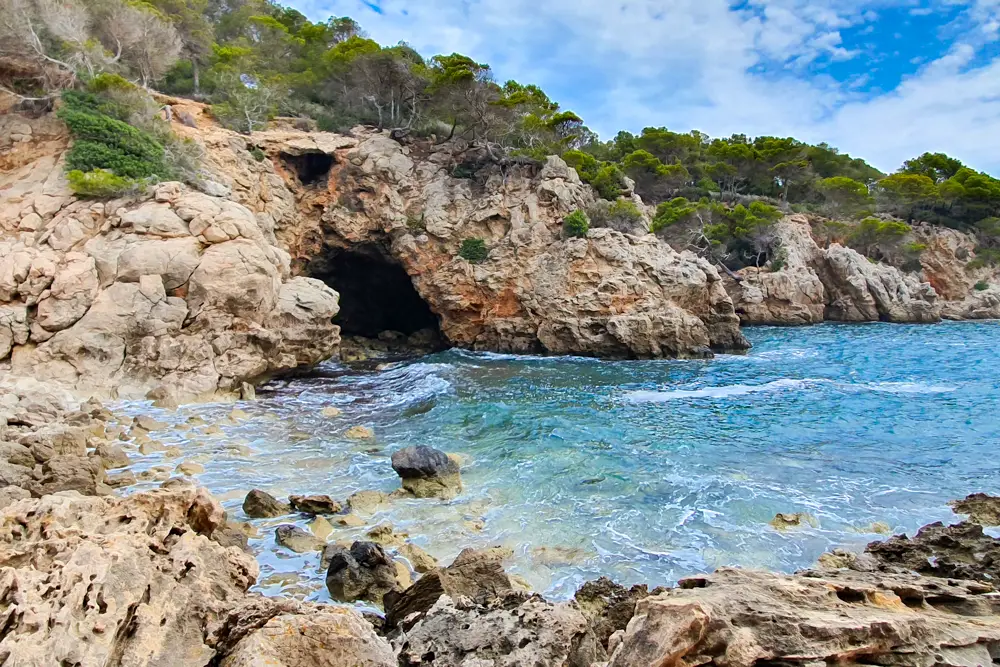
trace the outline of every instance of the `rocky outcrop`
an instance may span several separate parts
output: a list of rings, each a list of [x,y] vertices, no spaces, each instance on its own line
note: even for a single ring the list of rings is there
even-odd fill
[[[0,526],[0,586],[5,603],[0,651],[8,664],[141,665],[205,665],[215,652],[205,641],[207,626],[243,597],[259,573],[254,559],[236,548],[223,548],[210,539],[223,522],[223,510],[205,491],[191,488],[136,494],[126,499],[55,495],[16,502],[3,510]]]
[[[981,524],[964,522],[948,526],[938,522],[922,527],[912,538],[905,535],[897,535],[883,542],[872,542],[865,550],[879,562],[881,567],[890,571],[905,570],[932,576],[984,581],[994,583],[1000,581],[1000,540],[985,534]]]
[[[18,168],[0,175],[0,362],[9,357],[12,372],[61,383],[90,393],[184,399],[239,391],[242,384],[323,360],[336,351],[338,329],[331,323],[338,310],[336,293],[320,281],[291,275],[288,254],[278,246],[268,219],[223,196],[210,196],[175,183],[163,183],[146,196],[103,202],[77,200],[67,187],[61,153],[66,143],[41,144],[54,152],[20,160]]]
[[[486,604],[479,604],[467,598],[454,599],[443,595],[428,611],[398,642],[398,664],[402,667],[518,667],[529,664],[539,667],[588,667],[603,661],[606,653],[597,642],[582,613],[571,604],[546,602],[542,597],[513,592]]]
[[[1000,497],[990,495],[982,493],[973,493],[963,499],[953,501],[949,503],[955,513],[968,515],[971,521],[984,526],[1000,526]]]
[[[817,573],[785,575],[725,568],[710,575],[681,580],[679,587],[639,601],[626,631],[610,640],[614,648],[609,667],[715,663],[739,667],[767,664],[845,663],[923,665],[989,665],[1000,637],[1000,607],[990,586],[902,574],[839,572],[832,577]]]
[[[942,318],[942,308],[935,289],[917,274],[908,274],[886,264],[874,264],[854,250],[835,243],[826,248],[820,247],[812,237],[809,220],[803,215],[790,215],[775,224],[775,230],[785,257],[784,266],[778,271],[751,267],[739,271],[739,281],[727,280],[727,287],[743,324],[807,324],[830,320],[850,322],[879,321],[904,322],[935,322]]]
[[[453,346],[496,351],[641,357],[706,355],[710,349],[744,349],[747,345],[716,268],[687,252],[678,253],[651,235],[631,236],[607,229],[593,229],[586,239],[563,239],[561,229],[563,216],[594,201],[593,191],[562,161],[553,157],[541,166],[502,165],[458,142],[435,147],[424,144],[402,145],[387,135],[357,128],[353,137],[281,130],[255,133],[251,143],[269,156],[262,164],[249,156],[246,139],[221,130],[178,128],[206,144],[208,163],[237,200],[272,223],[276,236],[292,255],[292,269],[318,277],[344,253],[356,252],[403,268],[419,294],[439,320],[442,333]],[[490,251],[485,261],[473,264],[457,256],[462,241],[481,237]]]

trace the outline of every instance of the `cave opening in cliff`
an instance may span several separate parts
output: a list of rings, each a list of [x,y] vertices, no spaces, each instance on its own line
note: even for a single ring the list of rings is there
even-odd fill
[[[393,332],[409,337],[419,334],[425,340],[436,342],[441,340],[438,318],[417,292],[409,276],[403,268],[374,244],[353,246],[350,250],[332,249],[309,262],[307,273],[312,277],[321,279],[340,294],[340,312],[333,322],[340,326],[343,335],[367,338],[391,338]]]
[[[320,152],[307,152],[297,155],[281,152],[280,157],[286,167],[295,173],[300,183],[304,186],[308,186],[322,183],[327,180],[334,163],[333,156]]]

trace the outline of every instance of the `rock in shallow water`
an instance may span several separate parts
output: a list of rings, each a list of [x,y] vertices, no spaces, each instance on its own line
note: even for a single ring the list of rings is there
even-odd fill
[[[949,526],[938,522],[922,527],[912,539],[904,535],[897,535],[883,542],[872,542],[865,550],[880,562],[882,569],[911,571],[933,576],[985,581],[995,583],[1000,582],[1000,540],[985,534],[980,524],[965,522]]]
[[[287,548],[297,553],[307,553],[315,551],[322,551],[324,546],[324,542],[316,536],[308,531],[293,525],[286,524],[276,527],[275,532],[275,539],[278,544]]]
[[[392,466],[401,479],[402,488],[414,496],[420,498],[438,498],[449,499],[455,497],[462,489],[459,466],[453,459],[443,452],[424,445],[418,445],[404,448],[393,453],[391,458]]]
[[[289,502],[292,508],[297,511],[309,514],[338,514],[342,509],[342,505],[338,502],[326,495],[312,495],[308,496],[296,495],[289,496]]]
[[[242,507],[247,516],[254,518],[272,518],[282,516],[290,513],[291,509],[290,505],[280,502],[273,496],[263,491],[254,489],[249,492],[244,500]]]
[[[983,493],[974,493],[961,500],[951,501],[949,504],[956,513],[969,515],[971,521],[986,526],[1000,526],[1000,497],[991,496]]]

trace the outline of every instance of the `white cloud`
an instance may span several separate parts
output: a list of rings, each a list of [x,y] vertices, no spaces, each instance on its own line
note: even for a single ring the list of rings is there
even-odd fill
[[[288,0],[316,20],[332,14],[356,17],[375,39],[385,44],[405,40],[423,54],[461,52],[492,65],[498,77],[537,83],[565,106],[577,111],[605,138],[620,130],[663,125],[679,131],[698,129],[719,137],[733,133],[790,135],[812,142],[825,141],[889,171],[923,150],[945,151],[978,168],[1000,174],[1000,58],[975,60],[981,46],[997,39],[1000,32],[1000,0],[967,0],[953,24],[955,45],[946,55],[923,66],[894,90],[864,97],[858,90],[871,69],[872,55],[843,47],[843,33],[849,29],[881,35],[887,27],[875,23],[884,9],[909,7],[906,0],[754,0],[735,10],[727,0],[547,0],[381,0],[382,14],[373,13],[358,0]],[[856,71],[844,83],[816,73],[818,63],[848,60]],[[937,0],[930,7],[952,6],[965,0]]]

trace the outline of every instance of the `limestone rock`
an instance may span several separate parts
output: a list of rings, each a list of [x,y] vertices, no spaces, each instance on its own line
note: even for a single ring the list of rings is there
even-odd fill
[[[288,514],[291,510],[291,506],[278,500],[265,492],[257,489],[253,489],[247,494],[242,505],[243,510],[246,515],[252,518],[269,518],[281,516]]]
[[[871,542],[865,550],[878,561],[883,569],[911,571],[932,576],[995,582],[1000,581],[1000,540],[985,534],[982,526],[976,523],[964,522],[949,526],[936,522],[923,527],[912,538],[900,534],[882,542]]]
[[[713,574],[681,580],[679,587],[638,601],[634,616],[610,660],[609,667],[644,667],[669,664],[725,664],[735,667],[751,667],[758,664],[863,662],[868,664],[947,665],[991,664],[990,651],[1000,635],[1000,607],[988,587],[972,582],[952,582],[915,576],[844,572],[829,576],[812,573],[788,575],[724,568]]]
[[[1000,526],[1000,497],[991,496],[983,493],[974,493],[961,500],[953,501],[949,503],[952,508],[956,513],[969,515],[971,520],[984,526]]]
[[[389,502],[389,496],[383,492],[371,490],[367,490],[357,492],[348,497],[347,503],[352,512],[359,512],[369,514],[375,511],[379,507]]]
[[[338,502],[326,495],[312,495],[308,496],[296,495],[289,496],[289,502],[292,508],[297,511],[309,514],[336,514],[342,511],[342,505]]]
[[[219,667],[397,667],[394,651],[389,644],[376,635],[370,623],[352,610],[330,606],[323,607],[302,605],[288,612],[273,616],[258,628],[248,634],[235,645],[221,662]]]
[[[105,468],[110,470],[114,469],[127,467],[130,463],[129,458],[121,446],[106,442],[104,442],[95,447],[95,453],[101,460]]]
[[[375,437],[374,430],[368,427],[356,425],[347,429],[343,435],[347,438],[357,440],[368,440]]]
[[[404,587],[399,584],[397,567],[381,546],[370,542],[355,541],[348,550],[340,545],[329,545],[324,552],[323,559],[330,561],[326,576],[326,585],[333,599],[343,602],[366,600],[380,604],[387,593],[401,591]]]
[[[508,554],[500,550],[484,550],[464,549],[449,567],[428,572],[399,596],[389,596],[386,601],[386,625],[391,628],[403,622],[411,623],[413,615],[425,614],[441,597],[446,595],[453,599],[461,597],[469,598],[479,604],[486,604],[515,589],[514,584],[503,568],[503,560]]]
[[[393,453],[391,460],[393,469],[400,477],[403,488],[417,498],[428,498],[432,497],[451,498],[458,494],[462,488],[458,465],[444,452],[422,445],[403,448]]]
[[[293,525],[286,524],[276,527],[275,532],[275,539],[278,544],[291,550],[297,553],[308,553],[314,551],[322,551],[324,546],[324,542],[308,531]]]
[[[423,574],[431,571],[438,567],[438,563],[436,559],[419,546],[410,542],[405,542],[397,547],[398,553],[408,560],[415,572]]]
[[[225,549],[208,539],[222,522],[222,509],[205,491],[189,488],[181,490],[158,490],[120,498],[88,498],[72,495],[50,495],[38,500],[22,500],[4,508],[0,531],[0,585],[8,605],[4,610],[6,632],[0,642],[0,651],[10,665],[74,664],[86,667],[112,665],[127,667],[200,667],[210,662],[216,653],[205,641],[209,626],[244,596],[259,572],[253,558],[235,549]]]
[[[399,664],[411,667],[516,667],[530,665],[541,667],[590,666],[607,657],[588,626],[586,618],[571,604],[552,604],[539,597],[506,593],[503,598],[487,604],[477,604],[466,598],[441,597],[416,624],[397,640],[399,645]]]
[[[585,583],[575,594],[574,598],[581,611],[587,618],[598,642],[607,650],[610,637],[616,632],[625,630],[635,611],[636,602],[651,595],[657,595],[665,589],[659,588],[650,593],[646,585],[636,585],[628,589],[603,576],[597,580]]]

